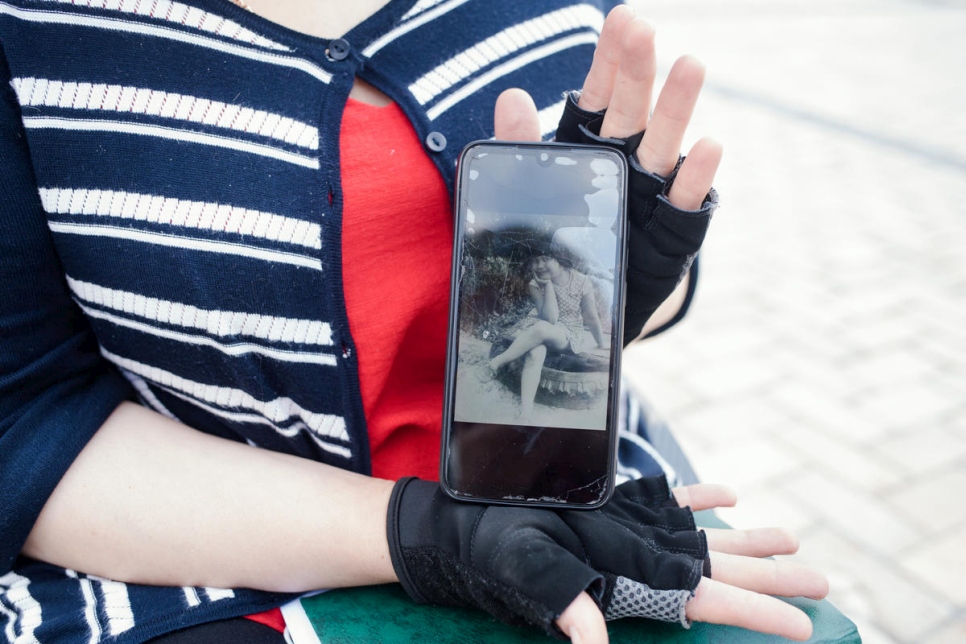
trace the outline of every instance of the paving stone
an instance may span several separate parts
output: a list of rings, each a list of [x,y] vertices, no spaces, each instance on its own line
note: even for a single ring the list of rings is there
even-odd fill
[[[782,395],[793,398],[807,400],[813,397],[820,397],[825,400],[840,401],[847,398],[857,385],[855,381],[846,377],[842,369],[831,367],[838,363],[839,359],[824,356],[813,350],[811,343],[803,344],[800,338],[793,342],[786,342],[769,348],[767,359],[786,366],[787,378],[771,387],[770,395],[774,396],[780,390]],[[822,344],[828,345],[827,341]]]
[[[684,384],[699,395],[705,397],[726,400],[766,386],[782,375],[781,366],[765,362],[742,360],[725,360],[695,365],[693,369],[684,375]]]
[[[863,644],[897,644],[897,640],[892,636],[887,634],[875,623],[876,617],[876,606],[872,598],[854,574],[834,569],[825,572],[829,578],[830,592],[827,600],[851,619],[859,632]]]
[[[802,536],[800,552],[792,558],[825,571],[830,577],[830,600],[848,615],[855,612],[858,619],[891,638],[901,642],[932,642],[924,637],[946,623],[956,614],[956,609],[949,599],[942,598],[896,567],[892,558],[876,556],[861,544],[844,537],[833,528],[825,528]]]
[[[877,497],[860,492],[843,483],[841,478],[824,472],[808,471],[808,472],[788,475],[784,488],[797,500],[813,509],[820,517],[855,543],[864,545],[873,553],[884,556],[893,556],[905,549],[916,544],[923,536],[922,531],[910,526],[899,517],[891,506]]]
[[[716,511],[722,519],[734,528],[749,529],[765,527],[781,527],[789,530],[798,535],[802,535],[819,521],[815,511],[792,498],[777,485],[754,486],[740,490],[736,506],[729,508],[721,508]],[[705,479],[710,482],[714,479]]]
[[[929,635],[928,641],[932,644],[961,644],[966,641],[966,615],[954,620],[949,624],[943,627],[935,633]]]
[[[966,528],[966,523],[961,523],[957,528],[905,552],[899,561],[900,568],[919,581],[924,586],[935,590],[950,601],[962,606],[966,606],[966,586],[962,583],[966,576],[966,552],[963,547],[963,532]]]
[[[790,431],[781,433],[777,441],[785,444],[808,460],[809,466],[819,470],[827,471],[840,478],[844,483],[857,490],[878,493],[884,489],[898,485],[903,479],[903,470],[887,459],[879,457],[869,450],[856,448],[837,438],[833,438],[820,431],[812,430],[802,426],[794,427]]]
[[[958,435],[947,426],[931,426],[927,425],[886,439],[871,447],[872,451],[876,452],[895,465],[896,469],[918,475],[925,475],[950,466],[956,462],[966,460],[966,436]],[[965,463],[959,467],[966,467]]]
[[[859,392],[881,386],[896,387],[914,383],[924,379],[935,378],[940,374],[934,361],[914,350],[910,342],[898,345],[912,334],[909,323],[905,322],[905,337],[883,337],[882,332],[892,335],[892,329],[899,328],[899,324],[876,325],[868,329],[869,335],[878,339],[872,346],[876,347],[865,357],[852,361],[841,369],[839,377],[853,383],[853,389]]]
[[[865,413],[848,399],[849,391],[827,392],[817,384],[811,388],[798,383],[788,383],[771,389],[771,394],[776,401],[780,401],[785,409],[793,411],[797,420],[802,424],[820,430],[829,436],[856,445],[873,443],[887,433],[888,424]],[[834,372],[834,365],[829,365],[829,369]]]
[[[957,398],[950,392],[942,392],[928,383],[917,382],[912,384],[899,387],[878,387],[862,395],[857,401],[857,409],[862,415],[878,420],[883,426],[891,428],[907,426],[918,427],[944,417],[961,405],[961,392]]]
[[[726,400],[722,400],[713,406],[702,405],[689,410],[682,410],[676,414],[674,422],[687,428],[688,433],[693,433],[701,437],[703,443],[719,450],[729,450],[736,446],[744,446],[755,441],[768,439],[782,434],[793,424],[789,416],[781,409],[772,404],[766,393],[757,392],[747,396],[736,396]]]
[[[862,644],[900,644],[896,639],[861,618],[852,619],[861,638]],[[848,610],[844,608],[839,610]],[[851,613],[847,613],[851,617]]]
[[[759,490],[772,481],[785,477],[787,473],[798,470],[800,462],[794,453],[777,447],[766,439],[759,439],[715,450],[712,454],[706,456],[696,465],[703,480],[707,482],[721,483],[733,488],[741,496],[747,491]]]
[[[966,459],[951,464],[946,468],[922,474],[912,481],[902,486],[893,493],[883,496],[884,500],[902,516],[909,518],[924,535],[931,536],[953,530],[957,526],[962,525],[966,530],[966,467]],[[965,533],[959,533],[959,542],[962,546]],[[966,604],[966,586],[964,586],[963,600]],[[966,579],[965,567],[960,579]]]

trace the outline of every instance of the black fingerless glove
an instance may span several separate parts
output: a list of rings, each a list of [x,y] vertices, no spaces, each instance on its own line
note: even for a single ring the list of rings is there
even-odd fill
[[[696,531],[691,511],[676,504],[663,477],[630,481],[618,486],[611,501],[599,510],[559,510],[478,504],[454,501],[435,483],[409,478],[396,482],[389,505],[387,529],[392,565],[405,591],[417,602],[479,608],[510,624],[531,624],[559,637],[564,636],[553,622],[582,591],[588,590],[608,619],[637,616],[687,623],[683,609],[704,573],[710,575],[710,562],[703,532]]]
[[[567,97],[563,114],[554,139],[561,142],[604,145],[618,150],[627,157],[630,169],[628,184],[628,250],[627,285],[623,341],[624,347],[638,337],[647,321],[657,308],[673,291],[686,274],[703,242],[711,217],[718,204],[717,194],[712,188],[698,211],[685,211],[671,205],[667,196],[683,157],[669,176],[665,178],[646,171],[641,167],[634,154],[643,137],[644,132],[622,139],[605,138],[599,135],[605,111],[590,112],[577,107],[578,92],[571,92]]]

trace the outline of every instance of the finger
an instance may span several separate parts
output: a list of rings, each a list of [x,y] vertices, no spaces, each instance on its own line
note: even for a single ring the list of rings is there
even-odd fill
[[[747,530],[705,528],[709,549],[713,551],[750,557],[766,557],[793,554],[798,551],[799,545],[798,539],[789,531],[779,528],[767,528]]]
[[[569,636],[574,644],[606,644],[608,640],[606,625],[602,614],[597,605],[587,592],[582,592],[564,611],[558,619],[556,623],[563,633]]]
[[[522,89],[512,88],[501,93],[496,102],[494,110],[494,126],[495,138],[499,140],[518,141],[539,141],[541,137],[538,113],[535,104],[529,94]]]
[[[647,125],[656,70],[655,44],[655,31],[653,25],[642,19],[636,18],[626,26],[621,49],[620,63],[614,82],[614,87],[601,130],[601,136],[618,138],[629,136],[644,130]]]
[[[686,604],[686,616],[691,620],[704,622],[737,626],[760,632],[777,635],[800,641],[808,639],[812,632],[812,624],[807,615],[793,606],[774,598],[727,585],[703,577],[696,590],[695,597]]]
[[[668,195],[668,200],[677,208],[691,211],[700,209],[711,187],[722,157],[722,146],[715,140],[708,138],[704,138],[695,143],[678,172]]]
[[[691,507],[692,510],[697,511],[721,507],[733,507],[737,501],[734,491],[725,486],[714,484],[695,484],[687,486],[675,488],[671,491],[680,507]]]
[[[705,68],[699,60],[691,56],[683,56],[675,62],[661,91],[641,144],[637,152],[637,158],[643,168],[648,171],[664,177],[668,176],[675,166],[680,155],[681,145],[704,81]]]
[[[804,565],[788,561],[755,558],[717,552],[710,552],[712,577],[716,581],[756,592],[789,597],[801,596],[816,599],[821,599],[828,594],[828,581],[823,574]]]
[[[626,5],[618,5],[608,15],[603,25],[594,54],[592,64],[584,83],[578,103],[582,109],[594,112],[607,108],[612,93],[620,59],[621,45],[626,27],[635,17],[634,9]]]

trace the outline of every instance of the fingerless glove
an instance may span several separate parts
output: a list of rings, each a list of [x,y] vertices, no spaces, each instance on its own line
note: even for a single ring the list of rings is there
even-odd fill
[[[631,481],[618,486],[611,501],[601,509],[586,511],[487,505],[453,500],[435,483],[409,478],[397,481],[390,500],[387,527],[392,564],[404,589],[416,602],[479,608],[510,624],[532,624],[555,636],[564,637],[553,623],[580,593],[586,589],[609,619],[636,615],[688,624],[683,610],[703,574],[710,574],[708,551],[703,532],[697,532],[690,509],[677,507],[663,477]]]
[[[687,273],[704,239],[711,218],[718,204],[717,194],[712,188],[698,211],[688,211],[677,208],[668,201],[667,196],[683,157],[668,177],[662,177],[644,170],[634,155],[643,137],[644,131],[622,139],[602,137],[599,133],[606,111],[590,112],[577,106],[579,92],[570,92],[567,97],[564,110],[555,138],[559,142],[603,145],[618,150],[627,157],[630,170],[628,181],[628,248],[627,285],[623,341],[624,347],[640,335],[644,325],[657,308],[673,291]]]

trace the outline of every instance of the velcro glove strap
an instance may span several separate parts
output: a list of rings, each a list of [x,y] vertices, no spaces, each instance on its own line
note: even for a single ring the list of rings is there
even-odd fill
[[[610,138],[599,135],[606,111],[591,112],[578,107],[579,92],[569,92],[566,98],[564,111],[554,139],[561,142],[602,145],[616,149],[627,157],[630,170],[628,181],[628,270],[623,342],[624,347],[638,337],[647,321],[658,307],[674,290],[687,273],[704,240],[710,220],[718,204],[718,196],[714,188],[709,192],[698,210],[688,211],[677,208],[668,201],[667,196],[683,157],[668,177],[662,177],[643,169],[634,154],[643,138],[644,131],[625,138]]]
[[[564,637],[553,623],[581,592],[587,590],[606,614],[615,618],[632,614],[673,615],[673,621],[680,621],[684,603],[690,598],[706,566],[707,546],[702,533],[696,532],[690,510],[678,507],[654,480],[634,481],[619,486],[611,503],[595,511],[562,510],[463,503],[449,498],[437,484],[410,478],[397,481],[390,500],[387,528],[392,563],[403,588],[416,602],[479,608],[510,624],[532,624],[555,636]],[[641,586],[653,591],[650,603],[640,601]]]

